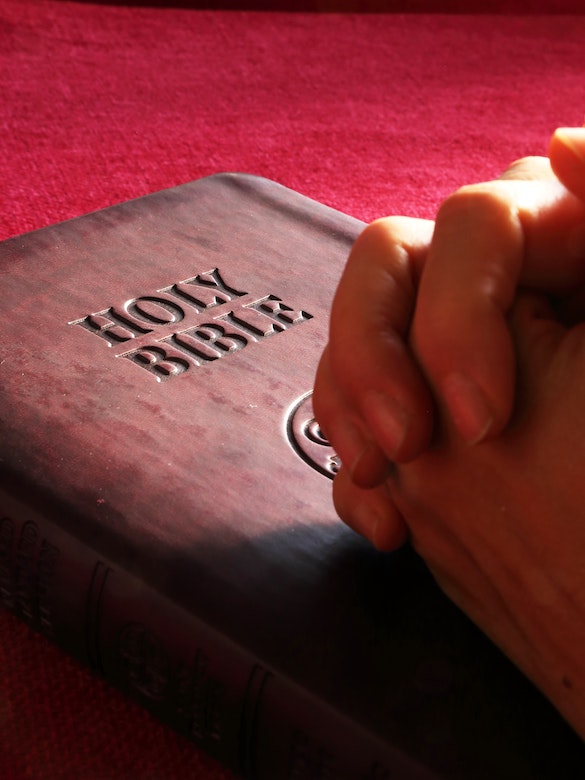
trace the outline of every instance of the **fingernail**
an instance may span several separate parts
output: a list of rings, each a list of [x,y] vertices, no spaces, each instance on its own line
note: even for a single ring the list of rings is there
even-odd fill
[[[485,438],[493,422],[493,418],[481,391],[476,384],[460,374],[452,374],[445,379],[442,385],[442,394],[452,420],[456,428],[464,440],[470,445],[477,444]]]
[[[330,440],[337,454],[352,477],[353,476],[361,461],[369,450],[370,446],[368,441],[357,426],[349,420],[341,420],[330,426],[329,432],[331,436]]]
[[[555,132],[555,137],[567,148],[574,154],[581,163],[585,163],[585,127],[580,128],[558,128]]]
[[[388,551],[395,550],[403,545],[408,537],[408,528],[391,503],[390,496],[388,500],[389,504],[384,512],[380,512],[366,501],[357,505],[353,512],[351,526],[355,531],[367,539],[378,551]]]
[[[409,422],[407,414],[400,404],[394,398],[378,392],[373,392],[368,394],[364,400],[364,412],[371,429],[376,432],[376,439],[389,460],[394,460],[404,442]]]

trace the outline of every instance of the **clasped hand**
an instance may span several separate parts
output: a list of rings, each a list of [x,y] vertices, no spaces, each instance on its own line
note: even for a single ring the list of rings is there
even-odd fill
[[[512,165],[497,181],[463,187],[441,205],[435,222],[404,218],[381,219],[367,228],[354,245],[332,306],[329,341],[319,366],[313,399],[316,418],[344,464],[334,482],[333,501],[342,520],[385,551],[409,540],[425,560],[441,587],[512,659],[542,690],[585,738],[585,325],[582,321],[585,281],[585,129],[562,129],[552,136],[548,158],[525,158]]]

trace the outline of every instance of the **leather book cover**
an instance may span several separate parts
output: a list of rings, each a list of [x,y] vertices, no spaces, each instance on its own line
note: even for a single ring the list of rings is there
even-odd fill
[[[329,304],[350,246],[363,224],[272,182],[252,176],[225,174],[190,183],[3,242],[0,254],[0,601],[8,608],[244,777],[258,779],[456,780],[580,778],[584,759],[582,744],[539,694],[438,590],[421,561],[407,548],[389,555],[377,552],[337,521],[331,501],[331,480],[338,462],[311,415],[311,389],[318,358],[326,340]]]

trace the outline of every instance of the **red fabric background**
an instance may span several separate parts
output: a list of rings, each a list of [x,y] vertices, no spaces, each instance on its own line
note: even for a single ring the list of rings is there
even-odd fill
[[[479,2],[475,0],[172,0],[168,3],[163,0],[125,0],[124,5],[157,6],[219,10],[306,11],[312,12],[409,13],[444,13],[483,14],[487,13],[510,14],[576,14],[584,12],[582,0],[483,0]],[[103,0],[103,2],[111,2],[115,4],[115,0]]]
[[[454,13],[543,14],[583,14],[583,0],[173,0],[169,3],[162,0],[126,0],[125,5],[135,5],[164,6],[178,8],[194,8],[214,10],[259,11],[312,11],[329,12],[334,11],[365,13]],[[117,6],[116,0],[104,0]]]
[[[391,212],[431,217],[440,199],[461,183],[495,176],[517,156],[543,153],[554,126],[581,124],[585,110],[583,59],[585,17],[379,16],[220,12],[38,0],[0,0],[0,239],[218,171],[239,170],[267,176],[365,220]],[[227,773],[4,612],[0,611],[0,776],[5,779],[120,780],[131,777],[153,780],[188,777],[200,780],[225,780]]]

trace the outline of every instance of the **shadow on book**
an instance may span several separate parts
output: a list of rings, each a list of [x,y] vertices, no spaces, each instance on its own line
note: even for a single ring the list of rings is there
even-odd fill
[[[436,777],[487,780],[581,777],[584,758],[583,744],[544,699],[485,636],[442,594],[422,561],[408,546],[394,553],[379,553],[340,524],[308,525],[266,532],[237,543],[205,544],[161,563],[185,589],[194,587],[193,565],[196,560],[200,573],[191,595],[201,619],[246,652],[238,662],[245,665],[238,765],[245,777],[417,778]],[[240,674],[230,656],[196,647],[193,643],[189,693],[191,725],[208,746],[215,727],[218,741],[225,726],[224,705],[231,697],[224,681]],[[154,640],[167,660],[175,656],[171,624]],[[180,677],[169,660],[165,680],[170,690]],[[184,635],[175,634],[177,645],[184,645]],[[145,653],[138,654],[141,669]]]

